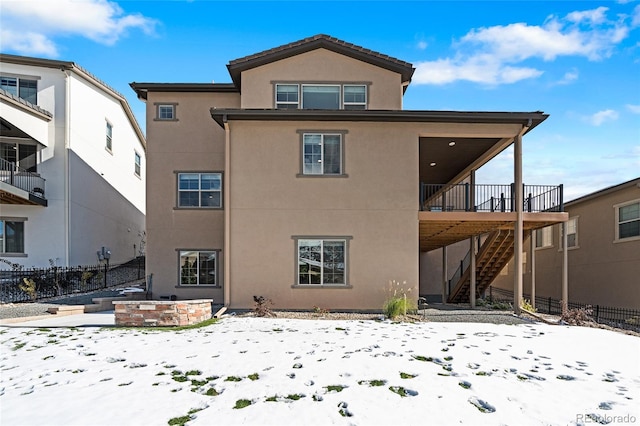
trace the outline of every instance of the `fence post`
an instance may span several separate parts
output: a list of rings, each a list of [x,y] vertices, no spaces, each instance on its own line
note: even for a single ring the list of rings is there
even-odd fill
[[[108,268],[106,264],[104,266],[104,287],[102,288],[107,288],[107,276]]]
[[[551,297],[549,297],[548,300],[548,308],[547,313],[551,314],[552,313],[551,310]]]
[[[511,206],[510,212],[514,212],[515,210],[515,184],[513,183],[511,184],[510,185],[510,191],[511,189],[510,198],[511,202],[510,203],[510,208]]]
[[[599,305],[596,305],[596,313],[595,318],[596,322],[599,322]]]

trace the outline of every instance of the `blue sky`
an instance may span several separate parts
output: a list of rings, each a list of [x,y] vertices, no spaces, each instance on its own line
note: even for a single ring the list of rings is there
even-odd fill
[[[528,184],[564,184],[567,200],[640,176],[640,2],[636,1],[337,1],[310,2],[294,1],[198,1],[2,0],[0,7],[0,52],[74,61],[125,95],[144,129],[144,105],[127,85],[131,82],[231,82],[225,65],[231,60],[320,33],[326,34],[413,63],[417,70],[404,99],[404,109],[480,111],[543,111],[551,116],[524,138],[524,181]],[[479,183],[512,182],[512,151],[506,151],[478,172]]]

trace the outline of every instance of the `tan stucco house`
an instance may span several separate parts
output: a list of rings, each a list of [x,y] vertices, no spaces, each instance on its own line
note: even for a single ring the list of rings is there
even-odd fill
[[[569,301],[579,303],[612,307],[638,309],[640,305],[640,177],[626,182],[591,193],[566,203],[565,209],[569,216],[566,226],[567,232]],[[533,293],[538,297],[560,299],[560,271],[562,267],[563,246],[561,225],[553,225],[537,230],[533,243],[533,257],[530,243],[525,246],[524,265],[524,292],[529,295]],[[493,287],[511,290],[514,262],[510,262],[492,284]],[[536,287],[530,286],[533,278]]]
[[[251,308],[255,294],[265,296],[279,309],[310,309],[315,306],[335,310],[379,310],[387,295],[385,290],[392,279],[404,283],[416,300],[420,291],[420,254],[488,232],[505,243],[497,249],[500,261],[506,262],[526,231],[566,220],[559,187],[523,187],[521,180],[521,137],[548,118],[543,112],[475,112],[403,110],[403,96],[415,71],[410,63],[325,35],[318,35],[231,61],[226,65],[233,83],[130,83],[140,99],[146,102],[147,141],[147,274],[153,274],[153,298],[210,298],[231,308]],[[475,185],[475,171],[513,143],[515,147],[514,185]],[[455,290],[462,301],[475,283],[469,281]]]

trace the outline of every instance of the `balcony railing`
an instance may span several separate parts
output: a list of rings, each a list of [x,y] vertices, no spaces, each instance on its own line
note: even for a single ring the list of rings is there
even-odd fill
[[[42,199],[45,199],[45,179],[41,177],[37,174],[18,167],[15,163],[0,159],[0,181],[28,192],[33,195]]]
[[[473,185],[466,183],[453,185],[435,184],[427,184],[421,183],[420,190],[420,202],[421,210],[428,211],[503,212],[512,212],[516,210],[514,204],[515,184],[504,185],[482,184]],[[563,212],[563,186],[533,185],[523,185],[523,212]]]

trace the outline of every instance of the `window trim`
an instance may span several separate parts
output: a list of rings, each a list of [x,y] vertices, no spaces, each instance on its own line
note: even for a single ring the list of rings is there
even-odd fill
[[[0,256],[5,257],[28,257],[26,250],[26,243],[27,239],[26,236],[27,232],[24,223],[28,221],[28,217],[20,217],[0,216],[0,222],[2,222],[2,239],[0,243]],[[22,237],[22,252],[5,252],[6,246],[6,222],[23,222]]]
[[[107,119],[105,119],[106,124],[105,131],[105,135],[106,139],[105,144],[105,150],[111,154],[113,155],[113,129],[114,127],[112,123]]]
[[[613,206],[614,212],[614,239],[613,243],[622,243],[632,241],[636,241],[640,240],[640,235],[622,238],[620,238],[619,233],[619,228],[620,224],[619,217],[619,210],[624,207],[638,203],[640,205],[640,198],[638,199],[631,200],[621,203],[619,203]],[[640,219],[634,219],[631,221],[640,220]],[[626,221],[622,223],[632,222],[630,221]]]
[[[177,283],[175,288],[222,288],[222,284],[220,281],[220,260],[222,249],[209,249],[187,248],[176,248],[177,258]],[[182,284],[181,279],[182,265],[181,260],[182,256],[182,252],[196,252],[199,260],[200,253],[205,252],[210,252],[215,254],[215,274],[214,276],[215,284]],[[199,282],[199,272],[195,273]],[[198,271],[199,271],[200,266],[198,262]]]
[[[174,210],[224,210],[224,172],[220,171],[189,171],[181,170],[179,171],[174,171],[175,177],[175,205]],[[180,181],[179,179],[181,174],[219,174],[221,182],[219,193],[220,191],[220,206],[180,206],[179,202],[180,200]],[[201,189],[198,189],[198,192],[201,192]]]
[[[274,83],[274,104],[276,109],[300,109],[300,83]],[[298,100],[295,102],[289,101],[279,102],[277,98],[278,92],[278,86],[296,86],[297,90],[297,96]],[[281,107],[278,105],[295,105],[295,108]]]
[[[142,178],[141,172],[142,170],[142,157],[140,153],[136,150],[134,150],[134,175],[139,178]]]
[[[572,234],[575,234],[575,241],[574,245],[568,245],[567,250],[571,250],[579,248],[578,237],[578,228],[579,230],[578,220],[579,216],[571,216],[567,221],[560,224],[559,229],[559,247],[558,251],[563,251],[563,244],[564,240],[563,236],[563,232],[565,225],[568,227],[569,221],[575,221],[575,232]],[[572,233],[567,233],[567,241],[570,234]]]
[[[174,122],[179,121],[177,117],[177,106],[180,104],[176,102],[154,102],[155,110],[155,116],[153,121]],[[173,117],[171,118],[160,118],[160,107],[168,106],[172,107]]]
[[[349,289],[353,288],[350,282],[350,253],[350,243],[353,238],[352,236],[346,236],[342,235],[338,236],[322,235],[323,236],[313,235],[294,235],[292,236],[294,251],[294,283],[290,288],[299,289]],[[299,284],[299,241],[301,240],[339,241],[343,241],[345,245],[344,254],[344,284],[316,284]]]
[[[332,130],[328,129],[318,130],[304,130],[300,129],[296,131],[299,135],[299,171],[296,177],[313,178],[348,178],[349,176],[345,170],[346,166],[345,155],[346,152],[345,147],[345,141],[348,130]],[[341,143],[340,151],[341,155],[340,163],[341,169],[339,174],[325,174],[324,172],[319,174],[308,174],[304,173],[304,136],[309,134],[332,135],[340,135]]]

